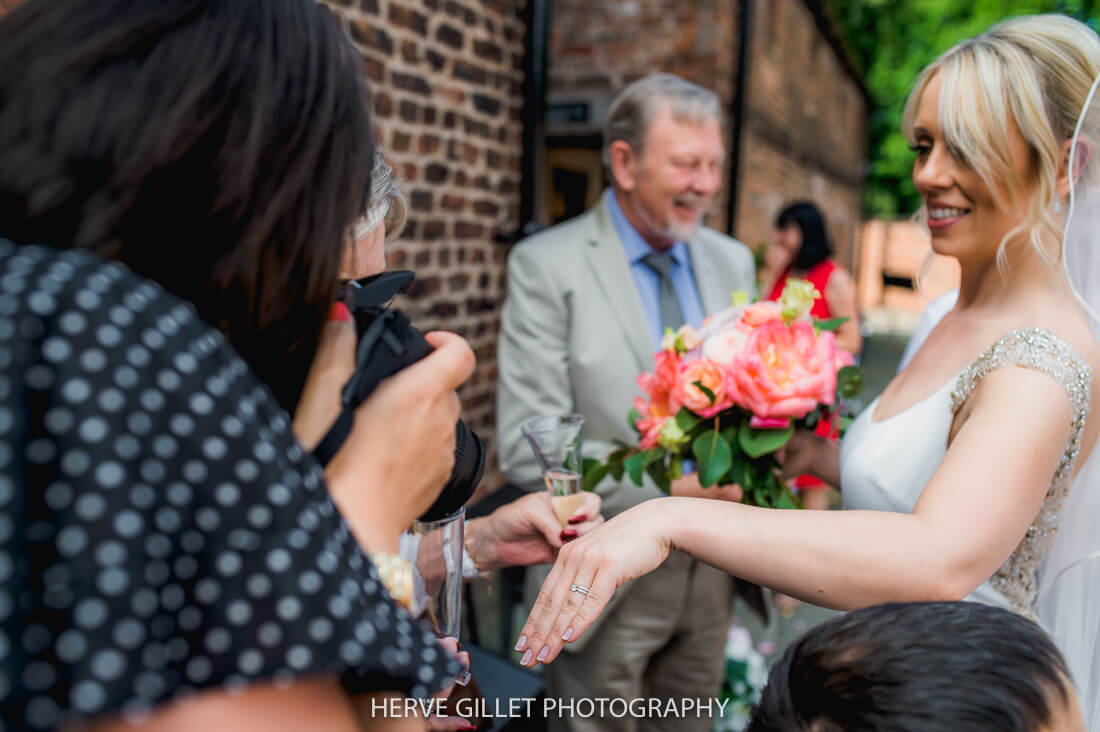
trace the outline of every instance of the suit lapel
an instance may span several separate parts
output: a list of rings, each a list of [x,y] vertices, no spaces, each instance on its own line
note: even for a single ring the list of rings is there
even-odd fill
[[[612,223],[605,204],[602,200],[593,212],[592,224],[585,253],[601,292],[625,335],[639,372],[652,370],[653,347],[640,297],[620,238]]]

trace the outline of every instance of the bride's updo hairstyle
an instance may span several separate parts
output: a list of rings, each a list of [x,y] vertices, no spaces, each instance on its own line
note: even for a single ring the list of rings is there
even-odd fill
[[[978,173],[1000,201],[1017,194],[1031,184],[1036,185],[1024,219],[1001,241],[996,260],[1002,272],[1007,268],[1006,245],[1011,241],[1028,241],[1049,264],[1055,260],[1044,241],[1048,234],[1061,241],[1061,224],[1051,213],[1057,197],[1056,182],[1065,142],[1072,138],[1078,117],[1095,77],[1100,73],[1100,39],[1091,28],[1066,16],[1049,14],[1014,18],[996,25],[984,33],[952,47],[921,73],[907,101],[903,118],[903,131],[910,143],[915,143],[913,129],[919,101],[930,80],[939,75],[941,86],[938,113],[942,133],[954,157]],[[1007,141],[1014,124],[1031,150],[1034,177],[1030,182],[1016,179]]]

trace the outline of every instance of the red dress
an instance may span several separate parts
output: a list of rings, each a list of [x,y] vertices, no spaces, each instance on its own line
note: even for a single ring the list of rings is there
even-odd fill
[[[833,262],[826,259],[811,268],[802,278],[810,282],[822,296],[813,303],[810,313],[813,317],[819,320],[825,320],[833,317],[825,297],[828,281],[838,266]],[[827,487],[825,483],[813,475],[799,475],[791,483],[798,489],[819,489]],[[789,269],[779,277],[766,299],[777,302],[789,277]],[[815,433],[822,437],[835,439],[840,436],[831,423],[823,421],[818,424]]]

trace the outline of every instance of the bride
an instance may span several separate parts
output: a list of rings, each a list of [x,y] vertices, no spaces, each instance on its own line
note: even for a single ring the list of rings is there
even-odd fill
[[[1100,164],[1100,129],[1074,130],[1100,70],[1100,40],[1090,28],[1064,16],[1048,15],[1012,19],[946,52],[920,75],[907,104],[903,125],[915,153],[913,175],[936,253],[957,258],[963,271],[959,299],[909,365],[852,425],[840,447],[802,434],[788,446],[784,470],[791,474],[810,472],[843,489],[847,510],[835,512],[773,510],[715,501],[668,498],[645,502],[563,549],[516,644],[525,665],[553,661],[564,643],[579,638],[621,584],[656,568],[673,548],[753,582],[822,606],[846,610],[884,602],[964,598],[1010,608],[1045,625],[1068,657],[1092,728],[1100,730],[1100,620],[1089,600],[1100,602],[1100,541],[1096,532],[1100,482],[1086,464],[1100,430],[1100,419],[1086,419],[1100,397],[1093,374],[1100,374],[1100,348],[1074,287],[1090,270],[1093,224],[1063,241],[1063,227],[1086,215],[1082,196]],[[1088,292],[1100,300],[1100,280]]]

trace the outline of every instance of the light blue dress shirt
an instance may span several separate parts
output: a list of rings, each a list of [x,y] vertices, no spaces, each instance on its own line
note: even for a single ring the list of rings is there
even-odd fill
[[[609,188],[603,193],[614,226],[622,242],[642,304],[653,343],[654,353],[658,352],[663,334],[660,320],[659,297],[659,275],[642,260],[646,255],[654,251],[635,229],[622,211],[613,190]],[[673,260],[671,278],[681,309],[688,323],[697,329],[701,326],[705,313],[691,267],[690,253],[685,242],[678,241],[668,250]]]

